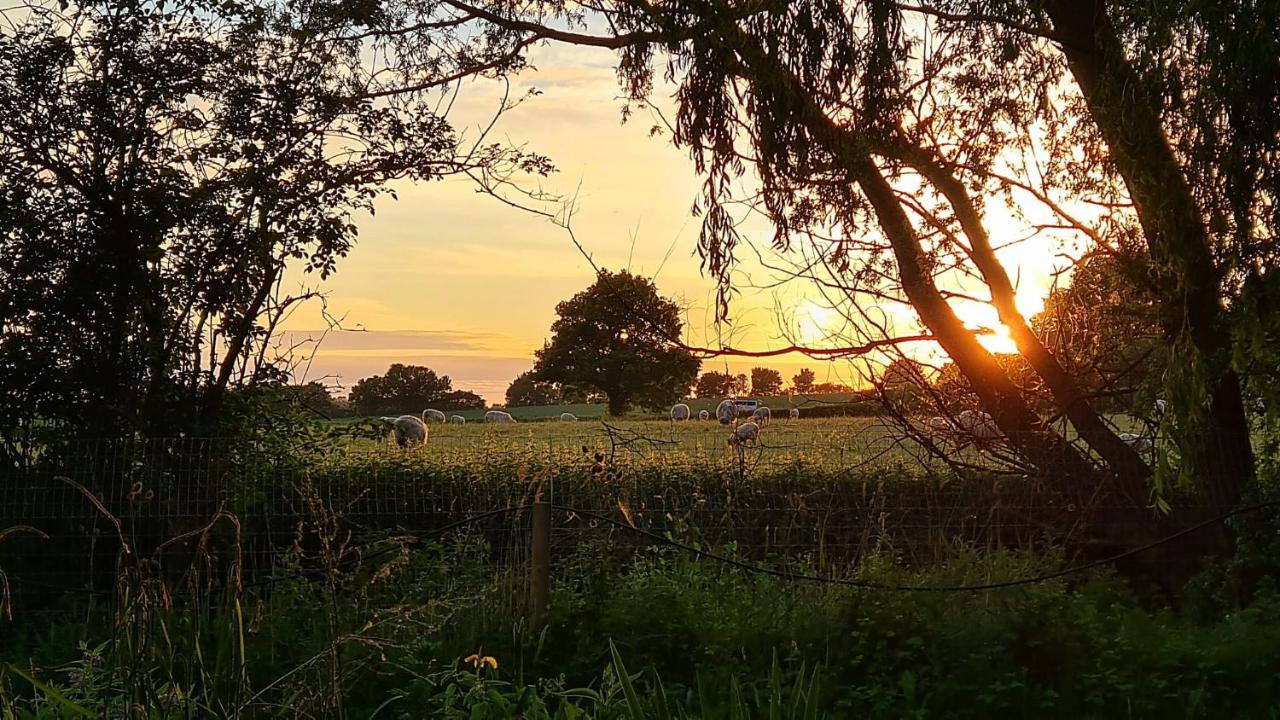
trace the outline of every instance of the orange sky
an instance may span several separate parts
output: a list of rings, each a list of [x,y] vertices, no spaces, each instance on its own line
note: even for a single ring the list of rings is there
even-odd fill
[[[455,388],[471,389],[498,403],[510,379],[532,365],[532,353],[546,338],[557,303],[590,284],[593,271],[560,227],[476,193],[467,180],[453,179],[424,185],[397,184],[399,200],[381,199],[374,217],[359,218],[360,242],[322,287],[328,294],[328,310],[358,332],[328,333],[297,380],[323,378],[347,388],[359,378],[383,372],[392,361],[426,365],[453,378]],[[549,191],[578,197],[574,231],[600,265],[654,275],[660,291],[687,306],[687,333],[693,343],[712,343],[711,282],[700,275],[694,249],[699,221],[689,213],[700,183],[687,156],[662,137],[649,137],[652,118],[641,115],[622,125],[613,54],[602,50],[551,46],[534,52],[534,70],[518,78],[517,91],[536,86],[542,93],[504,117],[492,139],[523,144],[552,158],[560,171],[542,183]],[[760,348],[783,344],[781,325],[791,327],[805,341],[817,340],[833,314],[796,285],[772,290],[752,289],[770,279],[768,272],[748,260],[741,269],[743,292],[734,304],[735,346]],[[1027,313],[1039,310],[1053,263],[1053,241],[1045,238],[1004,251],[1011,275],[1020,278],[1019,303]],[[451,120],[470,137],[492,108],[499,88],[484,81],[467,84]],[[821,380],[853,382],[855,375],[847,363],[824,363],[801,357],[781,357],[759,362],[729,362],[735,373],[760,363],[779,368],[787,379],[802,366],[814,368]],[[323,322],[318,304],[295,312],[286,325],[293,338],[319,338]],[[965,319],[994,326],[994,312],[987,307],[959,308]],[[1017,225],[1006,218],[988,217],[995,231],[1017,232]],[[754,219],[746,231],[760,240],[770,236],[770,228]],[[318,282],[295,271],[288,280],[290,288]],[[726,367],[719,361],[704,364],[704,370]],[[776,317],[775,307],[786,308],[788,317]],[[994,339],[992,348],[1008,346]]]

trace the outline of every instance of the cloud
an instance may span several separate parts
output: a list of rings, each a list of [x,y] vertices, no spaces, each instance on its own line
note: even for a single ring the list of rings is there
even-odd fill
[[[322,330],[291,330],[281,333],[281,338],[286,345],[319,342],[319,354],[337,356],[395,355],[419,353],[424,351],[443,352],[490,352],[498,335],[490,333],[455,331],[409,330],[389,331],[370,330],[366,331],[337,330],[326,333]]]

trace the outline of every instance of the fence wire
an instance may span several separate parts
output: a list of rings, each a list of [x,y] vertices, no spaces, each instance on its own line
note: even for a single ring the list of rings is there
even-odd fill
[[[582,552],[622,556],[648,541],[619,529],[617,522],[700,548],[720,550],[752,563],[803,563],[821,571],[840,572],[871,553],[891,553],[899,562],[922,564],[944,560],[960,547],[983,550],[1064,547],[1088,528],[1108,523],[1114,533],[1136,517],[1132,503],[1111,496],[1080,497],[1048,477],[938,462],[917,444],[865,423],[819,429],[777,421],[763,441],[743,447],[727,444],[725,428],[654,423],[588,428],[586,423],[537,427],[433,427],[426,446],[402,449],[388,443],[356,440],[275,449],[241,439],[177,439],[74,441],[33,452],[25,463],[0,471],[0,528],[32,528],[0,538],[0,569],[29,603],[58,591],[109,589],[126,545],[134,558],[181,570],[198,554],[223,571],[233,562],[247,584],[268,584],[278,577],[283,558],[307,572],[357,563],[379,549],[396,548],[465,521],[465,531],[496,563],[518,569],[529,557],[529,506],[539,498],[559,505],[551,540],[557,557]],[[999,449],[966,447],[956,456],[982,462]],[[1210,517],[1226,509],[1197,506],[1189,516]],[[221,514],[235,522],[210,523]]]

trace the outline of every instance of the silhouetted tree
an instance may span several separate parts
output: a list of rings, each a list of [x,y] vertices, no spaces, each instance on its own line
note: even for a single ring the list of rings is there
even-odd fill
[[[537,380],[532,370],[520,374],[511,382],[505,394],[506,407],[520,407],[554,405],[561,403],[561,392],[559,387],[556,383]]]
[[[428,367],[398,364],[390,365],[386,375],[368,377],[357,382],[352,388],[349,399],[350,404],[362,415],[404,414],[419,414],[429,407],[443,404],[452,391],[452,384],[449,376],[439,376]]]
[[[324,279],[356,241],[355,217],[370,210],[391,179],[425,180],[456,172],[492,179],[513,170],[547,172],[546,160],[497,147],[461,146],[432,93],[463,74],[501,69],[505,52],[441,28],[430,53],[392,73],[375,72],[364,54],[388,38],[370,30],[383,16],[366,3],[212,3],[195,0],[60,3],[52,0],[4,14],[5,30],[0,36],[0,323],[0,435],[12,450],[32,428],[65,429],[92,436],[210,430],[227,388],[277,378],[272,337],[281,318],[310,292],[286,295],[280,282],[288,263]]]
[[[816,377],[814,372],[807,368],[802,368],[792,379],[792,388],[795,393],[808,393],[812,392],[815,382]]]
[[[443,411],[474,409],[480,409],[486,406],[484,398],[474,392],[465,390],[452,390],[441,397],[434,407]]]
[[[682,331],[679,306],[661,297],[651,280],[623,271],[613,273],[603,269],[592,286],[556,306],[557,318],[552,327],[552,338],[537,354],[535,374],[539,380],[572,384],[607,394],[610,414],[621,415],[633,404],[660,408],[686,396],[696,377],[700,362],[693,354],[673,343]]]
[[[737,383],[735,377],[727,372],[709,371],[699,377],[695,387],[695,395],[700,398],[725,398],[735,394]]]
[[[751,370],[751,392],[758,396],[768,396],[780,394],[783,386],[783,380],[780,372],[774,369],[762,367],[756,367]]]

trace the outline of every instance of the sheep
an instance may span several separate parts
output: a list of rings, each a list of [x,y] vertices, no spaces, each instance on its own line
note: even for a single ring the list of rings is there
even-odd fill
[[[736,404],[733,400],[724,400],[716,407],[716,416],[720,424],[725,425],[732,424],[737,417],[738,411]]]
[[[788,412],[788,416],[790,420],[798,420],[800,416],[800,410],[797,408],[790,408]]]
[[[397,445],[402,448],[424,444],[427,438],[428,431],[425,423],[418,417],[411,415],[404,415],[393,419],[392,424],[392,431]]]
[[[1148,453],[1152,451],[1153,447],[1153,443],[1151,438],[1136,434],[1126,432],[1119,435],[1119,439],[1132,449],[1140,453]]]
[[[678,403],[671,408],[670,413],[670,419],[673,421],[687,421],[690,417],[690,409],[688,405],[683,403]]]
[[[735,427],[728,441],[729,446],[740,446],[756,442],[758,439],[760,428],[755,422],[747,422]]]
[[[493,410],[485,412],[484,419],[484,423],[514,423],[517,421],[508,413],[503,411]]]
[[[559,417],[560,422],[574,422],[578,421],[578,417],[572,413],[564,412]]]
[[[760,406],[752,413],[751,420],[762,428],[767,426],[771,421],[771,411],[768,407]]]
[[[706,410],[701,410],[698,414],[698,418],[702,421],[707,421],[710,417],[710,413]]]
[[[957,424],[961,432],[966,434],[976,441],[983,442],[994,440],[1000,438],[1002,434],[998,426],[990,414],[982,411],[964,410],[957,418]]]
[[[466,418],[460,415],[454,415],[449,416],[449,423],[461,425],[466,423]]]
[[[446,415],[441,411],[433,409],[425,409],[422,414],[422,420],[427,423],[437,422],[444,423],[447,421]]]

